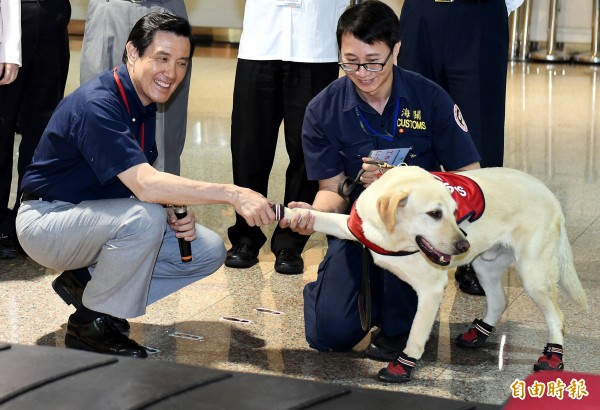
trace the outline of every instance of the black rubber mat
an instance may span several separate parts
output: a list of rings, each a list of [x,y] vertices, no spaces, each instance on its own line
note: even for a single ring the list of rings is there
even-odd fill
[[[442,410],[475,409],[494,409],[500,407],[397,392],[382,391],[315,382],[292,378],[231,372],[166,362],[103,355],[61,348],[0,344],[0,408],[5,409],[59,409],[63,410],[76,409],[92,410],[99,409],[150,409],[154,410],[171,409],[287,409],[291,410],[310,409],[412,409]]]

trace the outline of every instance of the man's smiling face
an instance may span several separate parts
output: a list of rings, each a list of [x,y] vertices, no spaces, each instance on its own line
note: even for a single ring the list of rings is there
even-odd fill
[[[178,36],[170,32],[158,31],[154,36],[152,43],[146,49],[144,55],[140,56],[131,43],[127,44],[129,71],[134,88],[143,104],[147,105],[153,102],[160,103],[166,103],[183,79],[186,73],[190,58],[190,45],[188,37]]]

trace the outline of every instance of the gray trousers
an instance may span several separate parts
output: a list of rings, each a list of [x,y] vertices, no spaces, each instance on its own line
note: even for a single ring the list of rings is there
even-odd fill
[[[142,17],[151,12],[169,12],[187,19],[187,11],[183,0],[149,0],[134,3],[127,0],[89,0],[81,55],[80,72],[80,80],[82,84],[106,70],[121,64],[124,50],[130,32],[135,23]],[[184,149],[186,133],[188,100],[192,65],[190,61],[185,78],[169,101],[164,104],[158,104],[156,128],[156,138],[158,153],[158,158],[153,165],[156,169],[178,175],[180,174],[180,157]]]
[[[191,242],[193,261],[186,263],[181,262],[178,241],[170,227],[166,224],[166,211],[161,205],[145,203],[134,198],[86,201],[76,204],[60,201],[24,201],[19,209],[16,221],[17,236],[22,247],[33,260],[46,267],[58,270],[65,270],[89,267],[92,277],[83,294],[83,304],[90,309],[122,318],[129,318],[143,315],[148,305],[186,286],[211,274],[224,263],[226,252],[222,239],[214,232],[200,225],[196,225],[196,239]]]

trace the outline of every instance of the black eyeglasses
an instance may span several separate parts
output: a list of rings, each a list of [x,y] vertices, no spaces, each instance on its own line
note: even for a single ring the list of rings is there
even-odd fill
[[[392,54],[392,49],[386,58],[383,63],[361,63],[363,64],[356,63],[346,63],[342,62],[338,63],[341,69],[346,72],[357,72],[362,66],[366,71],[373,72],[381,72]]]

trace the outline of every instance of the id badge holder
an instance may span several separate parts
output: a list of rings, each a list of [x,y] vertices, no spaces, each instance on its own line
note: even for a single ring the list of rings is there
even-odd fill
[[[411,148],[396,148],[394,149],[372,150],[369,155],[369,157],[375,160],[384,162],[391,165],[395,166],[399,166],[407,163],[406,161],[412,157]]]

